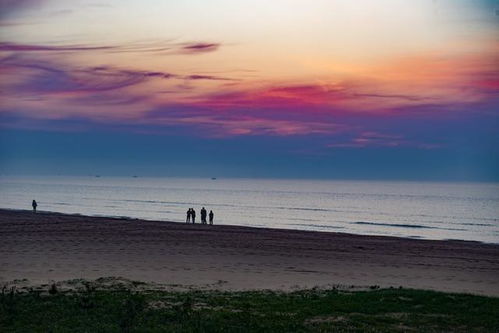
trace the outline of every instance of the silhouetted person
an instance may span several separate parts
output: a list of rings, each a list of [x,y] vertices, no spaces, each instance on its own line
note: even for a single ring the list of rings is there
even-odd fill
[[[210,225],[213,225],[214,214],[212,210],[210,210],[209,217],[209,221]]]
[[[201,220],[202,224],[206,224],[207,220],[206,222],[207,213],[206,209],[203,207],[202,206],[201,213]]]
[[[186,223],[190,223],[191,217],[191,208],[190,208],[187,210]]]
[[[196,217],[196,213],[194,209],[192,207],[191,210],[191,214],[192,222],[194,225]]]
[[[37,212],[36,211],[38,205],[36,201],[34,200],[33,199],[32,204],[33,212]]]

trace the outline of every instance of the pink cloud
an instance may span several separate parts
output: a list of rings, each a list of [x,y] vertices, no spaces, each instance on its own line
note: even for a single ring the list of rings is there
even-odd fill
[[[493,78],[491,79],[487,79],[476,82],[478,88],[486,89],[486,90],[494,92],[499,93],[499,78]]]
[[[346,88],[336,85],[319,85],[315,84],[303,85],[291,85],[280,85],[257,89],[242,90],[225,93],[218,93],[209,95],[195,104],[199,106],[215,108],[227,108],[244,106],[248,108],[294,108],[306,106],[322,106],[350,98],[349,94],[346,92]]]

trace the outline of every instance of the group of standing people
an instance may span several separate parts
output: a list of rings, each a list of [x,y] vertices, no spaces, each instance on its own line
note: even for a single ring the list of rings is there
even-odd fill
[[[207,217],[208,214],[209,219],[209,224],[211,225],[213,224],[214,214],[212,210],[211,209],[209,215],[208,213],[207,215],[207,211],[203,206],[200,212],[201,218],[201,224],[207,224]],[[194,225],[196,218],[196,212],[193,208],[189,208],[187,211],[186,223],[191,223],[191,221]]]

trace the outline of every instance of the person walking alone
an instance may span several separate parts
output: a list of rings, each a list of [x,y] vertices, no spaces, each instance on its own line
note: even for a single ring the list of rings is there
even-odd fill
[[[33,212],[37,213],[36,212],[36,210],[38,205],[35,199],[34,201],[33,199],[32,204]]]

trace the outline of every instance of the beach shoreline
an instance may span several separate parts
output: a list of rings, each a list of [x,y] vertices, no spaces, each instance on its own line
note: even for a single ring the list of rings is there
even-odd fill
[[[398,287],[499,296],[499,245],[470,241],[448,240],[443,241],[379,236],[369,236],[341,233],[219,225],[212,226],[125,218],[96,217],[46,212],[37,212],[0,209],[0,284],[26,279],[30,285],[39,285],[51,282],[78,279],[95,279],[111,276],[161,285],[180,286],[192,288],[229,290],[287,290],[338,286],[379,287]]]

